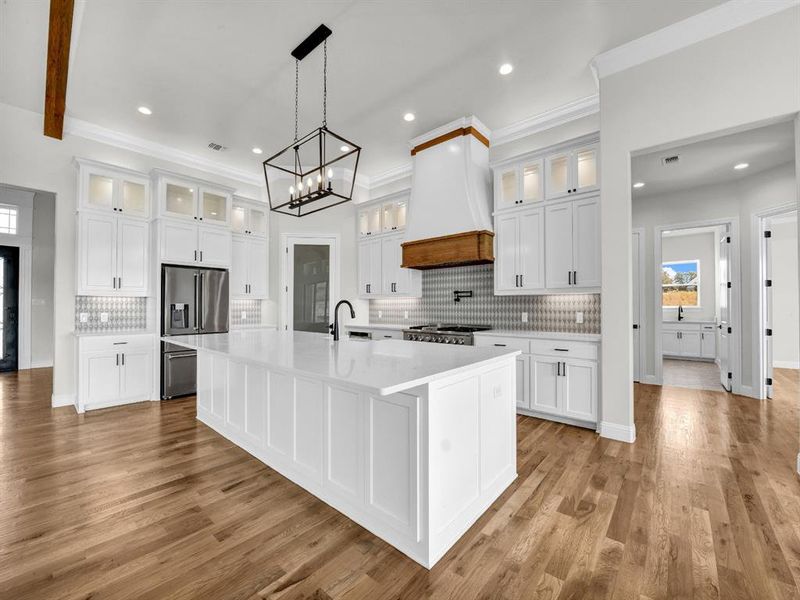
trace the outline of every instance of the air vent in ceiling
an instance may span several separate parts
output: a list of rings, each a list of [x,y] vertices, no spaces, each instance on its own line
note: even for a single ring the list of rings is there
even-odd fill
[[[680,161],[680,155],[679,154],[667,156],[661,158],[662,165],[666,166],[677,165]]]
[[[227,148],[222,145],[217,143],[212,141],[213,142],[209,142],[208,147],[210,149],[214,151],[221,151],[226,149]]]

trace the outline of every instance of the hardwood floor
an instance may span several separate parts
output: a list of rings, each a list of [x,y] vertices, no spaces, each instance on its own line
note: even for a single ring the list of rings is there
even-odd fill
[[[194,399],[135,405],[78,415],[70,408],[49,409],[50,370],[0,375],[0,599],[270,599],[565,598],[707,598],[800,599],[800,480],[794,469],[800,438],[797,371],[776,371],[775,400],[764,402],[703,390],[636,386],[637,443],[631,445],[601,439],[592,432],[526,417],[518,417],[518,479],[431,572],[426,570],[194,420]]]

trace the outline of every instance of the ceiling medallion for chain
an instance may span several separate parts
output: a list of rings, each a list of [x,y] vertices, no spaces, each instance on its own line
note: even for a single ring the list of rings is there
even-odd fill
[[[295,118],[294,141],[283,149],[263,162],[268,197],[271,211],[300,217],[352,200],[361,148],[348,140],[330,130],[327,125],[327,38],[333,33],[326,25],[321,25],[291,52],[295,60]],[[298,138],[299,63],[321,44],[323,45],[323,113],[321,126]]]

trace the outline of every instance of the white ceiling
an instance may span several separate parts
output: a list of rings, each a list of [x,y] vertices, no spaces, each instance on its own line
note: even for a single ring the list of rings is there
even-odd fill
[[[762,127],[634,157],[631,166],[632,183],[644,181],[645,187],[632,190],[633,199],[674,192],[699,186],[731,182],[794,161],[794,133],[792,120]],[[662,157],[680,155],[679,164],[666,166],[662,164]],[[749,168],[735,171],[734,164],[749,163]]]
[[[455,0],[324,0],[224,1],[77,0],[77,40],[69,80],[67,115],[218,161],[227,166],[259,172],[260,159],[249,150],[260,145],[267,155],[290,143],[293,129],[294,62],[288,52],[322,21],[335,31],[329,41],[329,127],[364,147],[360,172],[371,176],[408,162],[407,140],[460,116],[474,114],[493,130],[597,92],[588,63],[595,55],[719,4],[720,0],[668,2],[661,0],[477,1]],[[0,5],[0,101],[41,113],[43,105],[49,3],[45,0],[4,0]],[[321,51],[301,62],[301,135],[320,121]],[[505,61],[515,66],[513,74],[501,78],[496,69]],[[217,155],[206,147],[211,139],[229,148]],[[142,103],[154,109],[148,118],[135,111]],[[407,124],[401,117],[407,111],[416,112],[417,120]]]

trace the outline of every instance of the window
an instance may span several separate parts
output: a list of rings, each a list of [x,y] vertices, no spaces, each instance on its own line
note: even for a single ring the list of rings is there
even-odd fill
[[[6,234],[17,235],[17,207],[6,205],[0,205],[0,234]]]
[[[688,260],[662,263],[662,307],[700,307],[700,260]]]

